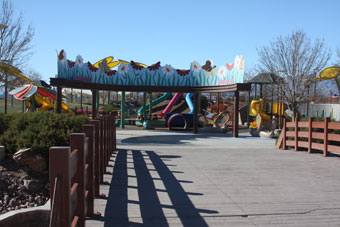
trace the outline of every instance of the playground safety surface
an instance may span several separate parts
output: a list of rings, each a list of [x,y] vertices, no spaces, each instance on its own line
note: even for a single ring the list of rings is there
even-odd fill
[[[102,216],[96,219],[90,219],[86,221],[86,226],[340,226],[340,176],[340,160],[339,156],[325,157],[318,153],[310,154],[288,150],[279,150],[274,148],[275,140],[250,137],[248,133],[240,131],[240,138],[233,138],[231,133],[222,133],[200,132],[196,134],[189,132],[178,132],[161,130],[134,130],[130,129],[117,129],[117,146],[118,150],[111,159],[112,167],[108,167],[105,176],[106,185],[101,185],[101,192],[106,196],[95,200],[95,210],[101,212]]]

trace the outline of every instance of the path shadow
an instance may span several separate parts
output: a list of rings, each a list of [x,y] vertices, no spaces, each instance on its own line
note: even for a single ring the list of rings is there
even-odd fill
[[[121,143],[132,144],[144,144],[142,145],[149,144],[157,144],[170,145],[174,144],[178,145],[189,144],[191,143],[188,141],[192,141],[200,138],[219,137],[232,137],[232,135],[219,133],[217,134],[207,133],[197,134],[187,133],[189,134],[184,133],[178,134],[180,133],[172,133],[174,134],[158,135],[151,135],[141,136],[131,137],[124,139],[121,140]]]
[[[108,198],[105,210],[104,222],[104,226],[169,226],[169,224],[164,209],[173,209],[176,213],[183,226],[208,226],[200,213],[219,213],[216,211],[196,208],[188,195],[204,196],[200,193],[190,192],[186,192],[180,182],[191,183],[193,181],[181,181],[177,180],[174,174],[162,159],[170,160],[173,158],[181,158],[181,156],[159,156],[153,151],[127,150],[119,150],[116,157],[111,184],[109,191]],[[128,185],[128,170],[128,161],[133,163],[135,174],[133,178],[137,183],[137,187]],[[134,215],[129,214],[128,209],[129,204],[139,205],[140,219],[137,214],[134,209]],[[139,201],[135,201],[128,198],[129,191],[127,191],[132,189],[137,190]],[[172,204],[163,204],[160,200],[159,193],[166,193]],[[155,169],[160,177],[154,178],[150,169],[150,161]],[[165,189],[160,189],[156,187],[155,182],[161,180]]]

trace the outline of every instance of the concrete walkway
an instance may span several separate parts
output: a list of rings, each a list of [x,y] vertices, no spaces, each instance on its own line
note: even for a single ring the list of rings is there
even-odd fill
[[[87,220],[86,226],[234,226],[340,226],[340,157],[324,157],[320,154],[308,154],[304,152],[299,152],[278,150],[274,148],[275,140],[248,137],[248,133],[241,133],[239,138],[232,138],[229,134],[201,132],[197,135],[187,132],[152,131],[130,130],[117,130],[119,150],[112,159],[112,167],[106,169],[113,174],[106,174],[105,179],[109,184],[101,186],[101,190],[106,196],[95,201],[95,209],[102,213],[102,217],[96,220]]]

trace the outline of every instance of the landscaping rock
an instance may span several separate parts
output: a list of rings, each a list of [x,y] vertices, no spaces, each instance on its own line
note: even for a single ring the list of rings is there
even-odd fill
[[[274,136],[276,137],[280,136],[282,130],[280,129],[275,129],[274,132]]]
[[[255,137],[259,137],[259,135],[260,131],[253,128],[250,128],[250,131],[249,131],[251,135]]]
[[[24,180],[24,185],[26,188],[28,190],[32,192],[36,192],[38,191],[44,186],[40,181],[36,180]]]
[[[5,151],[5,147],[4,146],[0,146],[0,161],[4,159],[6,155]]]
[[[274,132],[272,131],[260,131],[259,136],[262,138],[273,138],[274,134]]]
[[[7,189],[8,188],[8,184],[5,179],[0,172],[0,191],[3,191]]]
[[[22,166],[26,166],[30,167],[33,171],[40,172],[44,171],[46,168],[46,163],[44,159],[40,156],[36,154],[29,148],[25,149],[22,149],[18,151],[13,155],[13,159],[15,160],[17,164]]]

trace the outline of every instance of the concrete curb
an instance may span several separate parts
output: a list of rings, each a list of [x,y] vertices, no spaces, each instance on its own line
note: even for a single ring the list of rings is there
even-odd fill
[[[50,212],[50,200],[49,200],[42,206],[29,208],[12,211],[9,212],[2,215],[0,215],[0,226],[3,227],[21,226],[22,227],[41,226],[39,227],[49,226]]]

